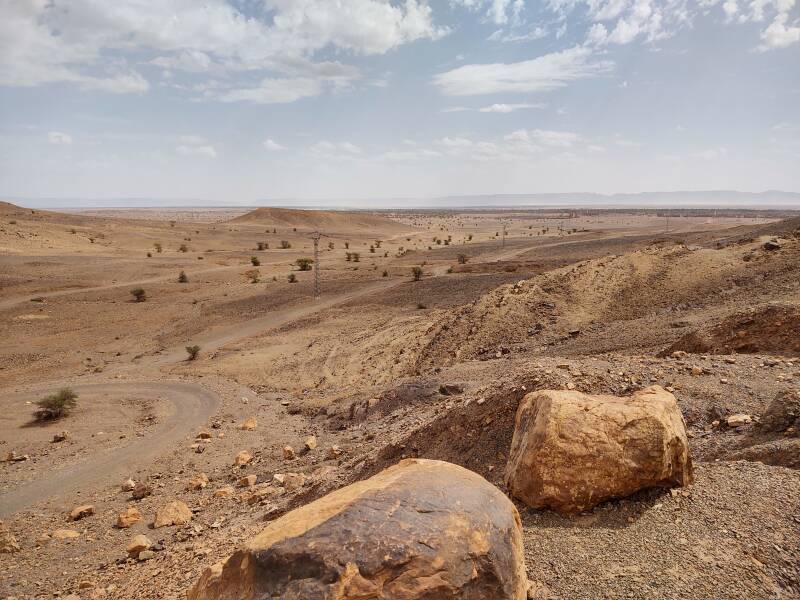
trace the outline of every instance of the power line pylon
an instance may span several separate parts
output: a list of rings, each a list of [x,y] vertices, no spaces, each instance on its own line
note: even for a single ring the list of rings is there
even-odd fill
[[[319,250],[319,242],[321,235],[319,231],[312,232],[312,236],[314,247],[314,298],[319,299],[321,295],[320,284]]]

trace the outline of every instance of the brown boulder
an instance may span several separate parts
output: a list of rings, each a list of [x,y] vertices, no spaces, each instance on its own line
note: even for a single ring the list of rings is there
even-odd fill
[[[95,509],[93,505],[82,505],[77,507],[72,510],[69,516],[70,520],[75,521],[92,515],[95,513]]]
[[[240,451],[236,456],[234,460],[234,465],[239,467],[244,466],[248,464],[252,461],[252,455],[247,451]]]
[[[189,600],[249,600],[278,597],[285,600],[360,599],[426,600],[467,599],[524,600],[527,591],[520,520],[515,507],[500,491],[477,474],[453,464],[432,460],[407,459],[372,477],[336,491],[275,520],[244,547],[224,562],[208,569],[187,596]]]
[[[116,527],[121,529],[130,527],[141,520],[141,515],[139,511],[136,507],[128,507],[125,511],[119,514],[117,518]]]
[[[189,522],[192,518],[192,513],[188,506],[182,501],[176,500],[168,503],[160,508],[156,513],[153,526],[156,528],[173,525],[183,525]]]
[[[505,475],[506,483],[512,495],[534,508],[550,508],[568,515],[585,511],[606,500],[627,496],[643,488],[684,486],[694,481],[684,422],[674,396],[657,385],[623,398],[611,396],[588,395],[575,391],[538,391],[525,396],[518,407],[514,435]]]

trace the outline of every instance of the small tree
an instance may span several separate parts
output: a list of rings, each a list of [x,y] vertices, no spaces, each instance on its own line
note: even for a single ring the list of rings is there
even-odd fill
[[[353,262],[360,262],[360,254],[358,253],[354,253],[353,252],[352,257]]]
[[[140,287],[138,287],[129,291],[134,298],[136,302],[144,302],[146,299],[146,293],[144,289]]]
[[[289,283],[293,283],[297,282],[297,279],[295,274],[294,273],[290,273],[287,278],[287,279]]]
[[[314,261],[309,258],[300,258],[295,261],[300,271],[310,271],[312,265]]]
[[[348,252],[346,254],[346,261],[352,261],[352,253]]]
[[[345,242],[344,247],[345,245],[345,249],[349,249],[349,242]]]
[[[78,396],[74,391],[69,388],[63,388],[56,393],[47,396],[36,402],[39,408],[35,413],[35,418],[40,421],[52,420],[60,418],[69,414],[76,406]]]
[[[386,270],[384,270],[382,274],[383,277],[388,277],[389,275],[388,271]]]
[[[188,283],[188,277],[184,271],[181,271],[178,278],[178,282],[181,283]]]
[[[260,266],[261,263],[259,258],[255,256],[252,256],[250,259],[252,265],[258,267],[256,266]]]
[[[188,354],[188,361],[194,361],[197,357],[199,353],[200,349],[200,345],[193,345],[191,346],[186,346],[185,348]]]
[[[414,281],[418,281],[422,278],[423,272],[422,268],[419,266],[416,266],[412,267],[412,273],[413,279]]]

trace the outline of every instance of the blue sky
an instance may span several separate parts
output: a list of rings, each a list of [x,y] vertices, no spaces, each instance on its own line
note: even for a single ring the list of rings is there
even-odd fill
[[[0,194],[10,197],[144,197],[205,199],[217,203],[242,203],[265,198],[348,198],[431,197],[439,195],[589,191],[606,193],[689,189],[800,190],[800,11],[795,0],[429,0],[0,0]]]

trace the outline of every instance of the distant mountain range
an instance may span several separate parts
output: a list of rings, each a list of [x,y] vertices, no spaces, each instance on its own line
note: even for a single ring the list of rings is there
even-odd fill
[[[293,208],[356,209],[426,208],[430,209],[542,207],[623,208],[727,208],[800,209],[800,193],[779,191],[749,192],[713,190],[607,194],[591,193],[562,193],[459,195],[428,198],[344,198],[317,200],[278,198],[220,204],[208,200],[188,198],[31,198],[9,197],[3,199],[25,207],[58,209],[77,208],[142,208],[217,207],[222,208],[267,206]]]

